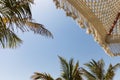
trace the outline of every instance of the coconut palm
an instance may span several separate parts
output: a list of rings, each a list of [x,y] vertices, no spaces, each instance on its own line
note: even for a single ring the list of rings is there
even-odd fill
[[[113,66],[114,65],[110,64],[107,70],[107,72],[104,67],[105,67],[105,64],[103,60],[100,60],[97,62],[94,60],[93,60],[88,63],[84,65],[87,66],[89,70],[89,71],[83,68],[81,68],[81,70],[83,73],[83,74],[87,79],[88,80],[113,80],[113,77],[115,76],[115,72],[119,67],[120,69],[120,63],[117,64]]]
[[[53,37],[50,31],[49,31],[41,24],[34,22],[32,18],[32,14],[31,12],[30,5],[33,4],[34,1],[32,0],[1,0],[0,3],[0,42],[3,48],[4,47],[8,47],[12,48],[17,46],[18,44],[22,43],[22,40],[16,35],[16,31],[17,29],[23,32],[32,30],[33,31],[36,33],[46,36]]]
[[[34,72],[34,73],[35,74],[30,77],[34,80],[42,79],[43,80],[63,80],[60,78],[55,79],[52,77],[50,76],[52,75],[45,73]]]
[[[79,68],[79,63],[78,61],[75,65],[73,59],[69,59],[71,60],[68,62],[63,58],[59,56],[59,57],[61,64],[61,71],[62,69],[61,76],[55,80],[82,80],[81,74]],[[33,80],[41,79],[44,80],[54,80],[49,74],[43,73],[35,72],[33,76],[32,77]]]
[[[45,80],[55,80],[50,76],[52,75],[44,73],[34,72],[34,76],[33,74],[31,78],[34,80],[40,79]]]
[[[62,72],[61,73],[61,77],[65,80],[82,80],[81,74],[82,76],[82,74],[79,69],[79,62],[77,61],[78,62],[74,64],[74,60],[72,59],[71,58],[69,62],[68,62],[63,58],[59,56],[59,57],[61,64],[61,68]]]

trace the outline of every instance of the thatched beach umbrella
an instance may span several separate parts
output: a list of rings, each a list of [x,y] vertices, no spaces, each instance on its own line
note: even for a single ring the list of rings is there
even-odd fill
[[[65,11],[67,16],[71,16],[72,18],[78,22],[79,26],[86,29],[87,33],[92,34],[94,38],[98,43],[105,51],[108,55],[113,56],[120,56],[120,0],[54,0],[55,3],[57,8],[61,8]]]

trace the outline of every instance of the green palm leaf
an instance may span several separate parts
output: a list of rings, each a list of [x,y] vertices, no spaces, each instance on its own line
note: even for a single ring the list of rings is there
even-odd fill
[[[69,80],[82,80],[81,74],[82,76],[82,74],[79,69],[79,63],[78,61],[75,65],[74,62],[73,58],[72,60],[71,58],[69,62],[68,62],[63,58],[59,56],[58,56],[60,60],[61,64],[62,74],[60,75],[64,78],[62,79]]]
[[[50,75],[45,73],[41,73],[35,72],[33,76],[31,78],[34,80],[42,79],[43,80],[54,80]]]
[[[115,71],[119,68],[120,68],[120,63],[117,64],[113,66],[114,65],[110,64],[108,69],[105,75],[105,80],[113,80],[113,79],[115,75]]]
[[[113,80],[114,75],[115,77],[115,72],[119,67],[120,69],[120,64],[119,63],[113,66],[110,64],[108,69],[107,70],[106,72],[104,66],[105,65],[104,61],[102,59],[97,62],[94,60],[90,61],[90,62],[85,64],[85,66],[89,67],[88,68],[88,72],[86,69],[82,68],[81,71],[82,71],[84,76],[89,80]]]
[[[88,80],[96,80],[96,77],[88,71],[83,68],[81,68],[81,71],[87,79]]]
[[[21,43],[23,41],[18,37],[17,36],[15,32],[16,28],[24,32],[32,30],[30,31],[34,31],[32,32],[39,34],[44,36],[51,37],[53,38],[52,33],[45,28],[44,25],[37,23],[33,22],[32,19],[32,15],[30,7],[30,5],[34,3],[34,0],[4,0],[0,1],[0,31],[1,33],[0,38],[0,42],[2,46],[2,47],[6,48],[4,47],[8,47],[12,48],[15,47]]]
[[[0,41],[1,45],[3,48],[8,47],[12,48],[17,47],[21,42],[22,44],[22,40],[18,37],[17,36],[16,34],[7,28],[8,29],[0,29]]]

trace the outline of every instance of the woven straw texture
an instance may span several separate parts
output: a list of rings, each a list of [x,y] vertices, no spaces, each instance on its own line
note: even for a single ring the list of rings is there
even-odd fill
[[[78,23],[81,28],[85,28],[87,33],[92,34],[94,38],[98,43],[104,50],[108,55],[113,56],[120,56],[120,19],[119,21],[120,17],[120,0],[53,0],[55,3],[57,8],[62,9],[66,12],[66,15],[72,17]],[[113,30],[112,29],[110,34],[110,30],[113,26],[114,27]]]

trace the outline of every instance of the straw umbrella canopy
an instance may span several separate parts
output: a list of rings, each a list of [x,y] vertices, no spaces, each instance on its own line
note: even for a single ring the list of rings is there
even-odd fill
[[[120,9],[120,0],[53,0],[55,3],[57,8],[63,9],[66,13],[66,15],[72,17],[78,23],[80,27],[86,29],[86,32],[93,35],[94,40],[101,46],[108,55],[113,56],[120,56]]]

